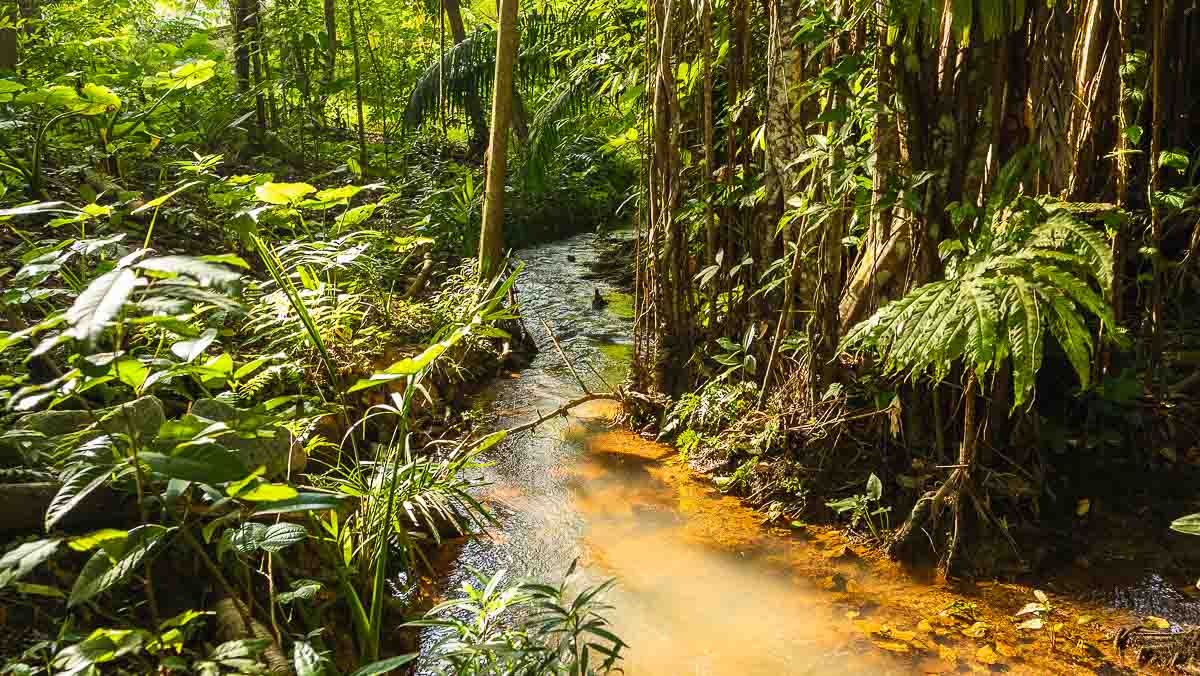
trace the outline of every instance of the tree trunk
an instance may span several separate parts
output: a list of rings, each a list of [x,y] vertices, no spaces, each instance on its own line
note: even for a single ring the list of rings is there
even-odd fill
[[[464,103],[472,128],[472,137],[470,143],[470,156],[474,157],[483,150],[488,138],[488,127],[484,117],[482,105],[474,89],[466,92]],[[446,15],[449,22],[455,45],[461,44],[466,38],[465,28],[461,14],[459,0],[444,0]]]
[[[356,97],[357,128],[359,143],[359,159],[360,171],[365,172],[368,165],[363,102],[360,50],[358,39],[356,16],[357,4],[351,4],[349,14],[349,21],[354,62],[354,73]]]
[[[499,266],[503,253],[503,226],[508,134],[513,114],[514,69],[519,37],[517,30],[517,0],[500,0],[492,114],[486,176],[486,182],[479,252],[479,276],[485,283],[500,273]]]
[[[327,37],[327,42],[325,58],[325,80],[326,84],[332,81],[335,75],[337,48],[336,0],[324,0],[324,21]]]
[[[18,9],[16,0],[0,0],[0,22],[11,22],[13,26],[0,29],[0,72],[8,72],[15,71],[18,59],[18,51],[17,32],[15,24],[18,19]]]

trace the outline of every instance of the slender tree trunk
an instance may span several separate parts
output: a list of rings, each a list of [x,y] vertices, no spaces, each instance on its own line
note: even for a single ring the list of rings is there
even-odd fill
[[[508,134],[513,112],[514,69],[519,37],[517,30],[518,0],[500,0],[492,114],[479,254],[479,277],[486,282],[500,273],[499,265],[503,255],[503,226]]]
[[[359,143],[359,162],[361,171],[366,172],[368,163],[363,102],[360,49],[357,30],[356,13],[358,7],[357,3],[350,5],[349,17],[354,63],[354,72],[356,96],[357,128]]]
[[[13,23],[11,27],[0,29],[0,72],[8,72],[15,71],[18,60],[18,48],[17,31],[15,25],[19,16],[17,4],[17,0],[0,0],[0,22]]]
[[[472,136],[470,144],[471,153],[473,157],[484,148],[488,140],[488,129],[481,102],[473,89],[466,93],[464,104],[472,127]],[[456,46],[462,43],[466,38],[465,28],[461,13],[459,0],[444,0],[447,18],[450,26],[453,39]]]
[[[703,138],[704,168],[703,185],[705,189],[705,212],[706,254],[708,265],[715,265],[718,248],[718,226],[711,203],[713,197],[711,187],[715,165],[713,114],[712,40],[712,0],[702,0],[703,4],[702,16],[703,84]]]
[[[324,78],[327,84],[335,78],[337,47],[336,0],[324,0],[324,21],[327,38],[327,42],[325,58],[325,74]]]
[[[263,59],[263,44],[261,38],[261,30],[260,15],[262,8],[260,0],[248,0],[250,10],[246,16],[246,37],[252,42],[249,46],[254,79],[255,89],[256,132],[259,139],[264,138],[268,123],[266,105],[264,94]]]

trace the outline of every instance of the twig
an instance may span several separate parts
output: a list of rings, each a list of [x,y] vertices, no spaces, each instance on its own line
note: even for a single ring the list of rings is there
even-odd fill
[[[533,421],[510,428],[506,431],[510,435],[531,429],[551,419],[561,416],[565,417],[570,409],[588,402],[598,400],[609,400],[620,401],[621,397],[614,393],[589,393],[569,401],[552,411],[542,415]]]
[[[590,394],[590,390],[585,382],[578,373],[574,366],[566,356],[550,327],[544,319],[540,319],[542,324],[564,362],[571,372],[585,393]]]

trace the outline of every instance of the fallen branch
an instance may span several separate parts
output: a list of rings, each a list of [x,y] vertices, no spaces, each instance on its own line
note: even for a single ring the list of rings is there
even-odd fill
[[[622,401],[622,397],[619,393],[589,393],[565,403],[553,411],[545,414],[533,421],[507,429],[507,433],[511,435],[531,429],[547,421],[560,416],[565,417],[570,409],[591,401],[602,400]]]

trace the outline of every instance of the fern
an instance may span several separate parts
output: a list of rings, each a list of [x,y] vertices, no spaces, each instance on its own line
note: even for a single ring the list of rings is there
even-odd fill
[[[1014,408],[1032,401],[1036,375],[1042,364],[1045,337],[1048,333],[1061,346],[1083,386],[1087,386],[1095,345],[1084,316],[1098,318],[1110,339],[1122,339],[1105,295],[1111,286],[1111,256],[1102,235],[1064,209],[1028,201],[1019,212],[1008,212],[1008,196],[1001,196],[1002,204],[989,204],[989,218],[966,245],[967,255],[947,266],[947,279],[921,286],[900,299],[882,307],[875,315],[851,329],[841,347],[848,352],[870,351],[880,355],[884,372],[913,379],[927,373],[942,379],[955,363],[964,363],[983,379],[1007,360],[1013,368]]]

